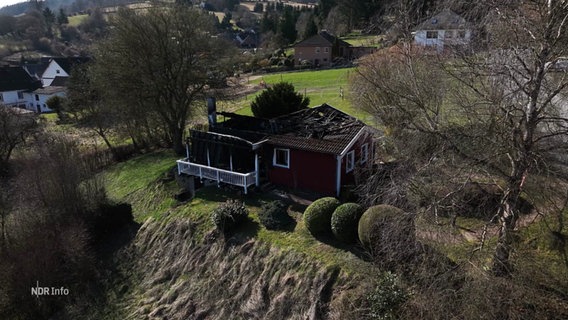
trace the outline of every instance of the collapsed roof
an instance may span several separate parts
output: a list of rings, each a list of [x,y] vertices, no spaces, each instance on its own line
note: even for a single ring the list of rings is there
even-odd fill
[[[265,140],[270,144],[302,150],[340,155],[356,136],[367,126],[361,121],[345,113],[326,104],[319,106],[302,110],[272,119],[263,119],[223,112],[218,112],[227,119],[210,130],[215,133],[231,135],[255,143]]]

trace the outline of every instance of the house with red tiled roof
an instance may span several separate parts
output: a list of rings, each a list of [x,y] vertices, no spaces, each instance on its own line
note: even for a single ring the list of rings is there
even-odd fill
[[[361,121],[326,104],[271,119],[263,119],[229,113],[219,112],[225,119],[221,123],[211,122],[208,131],[190,131],[187,158],[178,161],[178,170],[181,175],[187,175],[215,181],[219,184],[229,184],[243,187],[246,192],[251,186],[260,186],[261,182],[266,181],[278,186],[284,186],[292,189],[305,190],[327,195],[339,196],[342,186],[355,184],[357,173],[370,167],[374,162],[374,142],[378,132]]]
[[[332,35],[326,31],[321,31],[318,34],[301,41],[294,45],[294,51],[295,65],[299,66],[301,65],[308,64],[316,67],[323,66],[330,66],[336,58],[350,59],[350,51],[351,45],[348,43]]]
[[[301,41],[294,45],[294,57],[296,66],[309,65],[316,67],[327,67],[339,63],[343,63],[357,59],[365,55],[372,53],[376,51],[376,47],[353,46],[347,42],[338,38],[324,30],[313,36]]]

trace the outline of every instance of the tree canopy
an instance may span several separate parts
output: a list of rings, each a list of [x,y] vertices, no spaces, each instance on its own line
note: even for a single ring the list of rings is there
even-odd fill
[[[478,5],[493,13],[480,23],[492,33],[492,41],[488,43],[489,49],[478,46],[451,46],[445,55],[436,59],[408,46],[402,46],[392,52],[375,55],[362,63],[353,86],[357,103],[378,118],[386,128],[395,155],[415,169],[405,170],[407,192],[418,193],[422,203],[429,203],[428,208],[435,210],[448,198],[465,187],[472,181],[492,181],[499,190],[500,199],[492,221],[498,221],[499,234],[495,249],[492,270],[497,275],[507,275],[512,272],[511,253],[513,249],[513,233],[524,203],[524,196],[534,200],[550,190],[538,182],[543,176],[547,179],[564,179],[558,168],[559,160],[568,147],[566,138],[568,123],[564,96],[568,83],[565,75],[552,72],[549,64],[566,54],[568,9],[563,1],[533,1],[520,5],[491,0],[482,2]],[[566,194],[555,194],[548,199],[566,199]],[[373,188],[378,185],[373,179],[367,186]],[[409,178],[408,172],[413,170],[415,175]]]
[[[273,118],[307,108],[309,104],[309,98],[295,91],[294,86],[290,83],[284,82],[280,82],[268,88],[255,98],[255,99],[251,104],[252,111],[255,117],[264,118]]]
[[[210,88],[223,85],[225,77],[230,71],[231,49],[219,38],[215,37],[213,17],[202,11],[184,6],[150,9],[143,14],[121,8],[113,21],[114,27],[108,39],[103,42],[97,47],[94,79],[103,90],[108,101],[129,107],[131,117],[137,117],[138,113],[145,113],[160,120],[164,129],[164,139],[179,153],[183,152],[183,135],[188,119],[195,114],[199,113]]]

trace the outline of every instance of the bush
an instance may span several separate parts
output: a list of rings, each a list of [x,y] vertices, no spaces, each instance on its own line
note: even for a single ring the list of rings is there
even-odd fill
[[[370,253],[376,260],[387,267],[395,265],[399,262],[405,260],[415,254],[416,248],[414,223],[412,217],[400,209],[389,205],[377,205],[369,208],[362,216],[358,224],[358,233],[360,242]]]
[[[214,210],[212,217],[214,223],[218,230],[223,232],[227,232],[231,230],[239,224],[246,220],[248,216],[248,210],[245,205],[241,202],[233,199],[229,199]]]
[[[400,307],[408,298],[407,294],[400,286],[398,277],[394,274],[386,271],[380,279],[375,289],[368,295],[367,299],[370,305],[370,313],[369,315],[371,319],[379,319],[383,320],[392,319],[397,319],[396,312]]]
[[[358,223],[363,213],[363,208],[359,204],[353,203],[345,203],[336,208],[331,217],[331,229],[336,238],[341,241],[347,243],[352,243],[356,242],[358,234]]]
[[[134,222],[131,205],[127,203],[120,203],[116,204],[108,203],[101,203],[94,217],[94,221],[92,222],[93,236],[97,241],[101,240],[106,236],[119,230],[130,223]]]
[[[263,204],[260,211],[258,215],[260,221],[267,229],[272,230],[284,229],[288,225],[292,222],[292,218],[288,214],[287,209],[287,205],[282,201],[278,200],[276,201],[268,202]]]
[[[334,211],[340,204],[338,200],[332,197],[325,197],[315,201],[305,210],[303,218],[306,227],[312,235],[317,236],[327,234],[329,234],[331,230],[331,218]]]
[[[273,118],[308,108],[309,102],[309,98],[295,91],[294,86],[290,83],[284,82],[280,82],[268,88],[256,97],[254,101],[251,104],[252,111],[255,117],[264,118]]]

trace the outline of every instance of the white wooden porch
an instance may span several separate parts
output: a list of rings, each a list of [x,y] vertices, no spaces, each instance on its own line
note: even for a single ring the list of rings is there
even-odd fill
[[[201,179],[207,179],[217,181],[217,184],[224,183],[242,187],[244,188],[244,193],[247,194],[248,188],[252,185],[258,184],[258,177],[257,172],[241,173],[222,169],[200,164],[192,163],[186,160],[177,160],[178,172],[181,176],[182,173],[188,175],[199,177]]]

